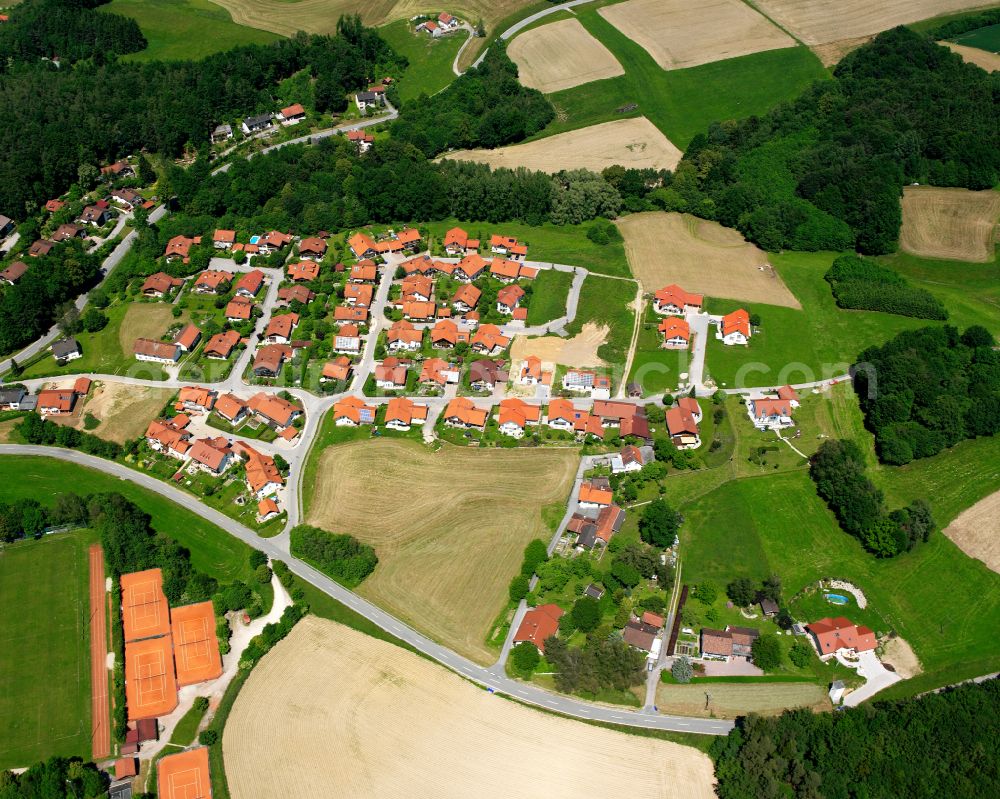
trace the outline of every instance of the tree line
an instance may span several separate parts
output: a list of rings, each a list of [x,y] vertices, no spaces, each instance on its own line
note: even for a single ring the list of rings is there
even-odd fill
[[[109,779],[93,762],[85,762],[80,758],[52,757],[45,761],[34,764],[20,775],[10,771],[0,771],[0,799],[90,799],[107,795]]]
[[[837,258],[823,277],[830,283],[838,307],[842,308],[885,312],[905,316],[937,320],[948,319],[948,313],[941,301],[925,289],[911,286],[905,277],[894,271],[878,264],[875,260],[854,255],[845,255]]]
[[[53,59],[57,57],[62,68],[83,59],[93,58],[100,64],[117,56],[146,49],[147,41],[135,20],[122,15],[95,11],[98,6],[106,4],[109,0],[26,0],[10,10],[8,22],[0,26],[0,71],[10,71],[20,63],[36,61],[40,58]]]
[[[895,251],[901,223],[900,187],[914,183],[982,189],[993,187],[1000,176],[1000,99],[991,76],[925,36],[901,27],[883,33],[846,57],[835,67],[833,80],[816,82],[793,102],[784,104],[759,117],[716,123],[693,139],[671,180],[659,197],[669,210],[681,210],[734,227],[765,249],[832,250],[856,249],[869,255]]]
[[[830,714],[796,710],[774,717],[749,716],[738,720],[735,729],[712,744],[710,753],[716,761],[717,795],[722,799],[846,799],[850,797],[907,797],[911,799],[936,799],[940,797],[982,797],[995,795],[1000,776],[1000,759],[996,758],[995,743],[1000,737],[1000,681],[993,679],[980,684],[967,684],[940,693],[896,701],[880,701]]]
[[[927,32],[928,37],[935,39],[951,39],[965,33],[982,28],[1000,24],[1000,8],[995,8],[976,14],[964,15],[956,19],[950,20]]]
[[[852,370],[855,387],[868,429],[875,434],[877,454],[882,462],[899,465],[920,458],[929,457],[965,439],[996,434],[1000,429],[1000,354],[994,348],[994,338],[984,327],[974,325],[961,334],[954,326],[941,326],[902,332],[881,347],[871,347],[860,354]]]
[[[888,512],[885,506],[884,493],[867,477],[863,455],[858,445],[850,440],[829,440],[824,442],[810,460],[810,475],[815,483],[819,496],[826,501],[844,531],[857,538],[867,550],[878,557],[891,557],[911,550],[918,542],[927,541],[936,527],[929,506],[923,499],[914,500],[909,506]]]
[[[378,559],[373,548],[346,534],[334,534],[309,525],[298,525],[292,529],[290,536],[290,550],[293,555],[305,559],[321,571],[349,588],[357,587],[376,567]]]

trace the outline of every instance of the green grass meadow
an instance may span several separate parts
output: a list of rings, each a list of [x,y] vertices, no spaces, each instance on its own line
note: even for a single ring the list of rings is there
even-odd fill
[[[558,318],[565,316],[567,296],[573,280],[573,274],[566,272],[549,269],[540,270],[533,282],[533,291],[528,306],[527,325],[532,326],[541,325]]]
[[[990,26],[977,29],[966,33],[956,37],[953,41],[958,44],[981,49],[993,53],[1000,52],[1000,24]]]
[[[399,53],[408,59],[409,66],[397,85],[403,102],[418,98],[421,94],[432,95],[449,85],[456,77],[452,69],[454,59],[462,45],[468,38],[464,31],[435,39],[423,32],[415,32],[409,20],[399,20],[378,29],[379,35]]]
[[[88,560],[87,547],[96,538],[91,531],[82,530],[9,545],[0,549],[0,720],[0,770],[25,766],[54,755],[91,757]]]
[[[763,52],[680,70],[663,71],[646,51],[601,17],[594,6],[576,8],[576,15],[585,28],[609,49],[625,70],[626,75],[589,83],[549,95],[558,112],[557,120],[543,131],[544,136],[629,116],[645,115],[676,145],[684,150],[694,136],[705,131],[711,123],[763,113],[781,102],[792,100],[814,81],[828,78],[829,74],[811,51],[803,46]],[[627,114],[616,114],[615,109],[636,102],[639,108]]]
[[[236,24],[225,9],[209,0],[113,0],[101,10],[135,18],[148,42],[148,47],[143,51],[125,56],[126,60],[142,61],[163,60],[195,60],[242,45],[253,44],[266,44],[282,38],[271,32]]]

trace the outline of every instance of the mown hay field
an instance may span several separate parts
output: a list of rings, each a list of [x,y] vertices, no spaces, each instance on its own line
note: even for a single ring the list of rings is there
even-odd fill
[[[1000,573],[1000,490],[984,498],[963,512],[943,530],[944,534],[949,538],[966,554],[981,561],[991,570]]]
[[[693,4],[685,0],[628,0],[599,9],[600,15],[647,51],[660,67],[667,70],[685,68],[764,51],[795,46],[795,40],[741,0],[706,0]]]
[[[675,743],[622,733],[539,712],[489,694],[425,658],[332,622],[308,616],[258,664],[240,692],[225,727],[223,742],[227,778],[232,799],[269,799],[276,796],[294,796],[300,799],[362,799],[398,796],[413,799],[507,799],[511,797],[573,798],[583,796],[645,796],[663,799],[708,799],[715,795],[712,762],[703,752]]]
[[[979,262],[992,261],[994,257],[1000,211],[1000,192],[992,190],[974,191],[956,188],[905,187],[902,201],[903,222],[900,237],[900,249],[922,257]]]
[[[158,340],[176,320],[172,315],[172,306],[166,303],[134,303],[129,305],[120,325],[118,333],[123,355],[127,357],[132,357],[134,343],[137,338],[147,338]]]
[[[868,0],[757,0],[756,6],[767,16],[806,44],[813,45],[872,35],[899,25],[987,5],[983,0],[881,0],[875,3]]]
[[[289,36],[300,30],[312,33],[334,33],[339,16],[358,13],[366,25],[378,25],[432,11],[444,10],[473,24],[482,18],[489,32],[495,23],[531,4],[531,0],[458,0],[446,8],[434,9],[416,0],[294,0],[212,0],[229,11],[235,23],[262,29]]]
[[[653,292],[671,283],[678,284],[688,291],[701,293],[714,297],[761,303],[800,309],[799,302],[768,263],[766,253],[747,241],[736,231],[712,222],[677,213],[648,212],[624,216],[617,223],[625,239],[626,253],[631,269],[646,291]]]
[[[513,169],[520,167],[552,173],[569,169],[588,169],[597,172],[615,164],[630,168],[674,169],[682,157],[682,152],[671,142],[644,116],[602,123],[524,143],[490,150],[485,149],[463,150],[447,153],[443,158],[487,163],[493,168],[504,167]]]
[[[358,590],[362,595],[458,652],[486,665],[498,656],[483,643],[491,625],[507,600],[507,585],[519,569],[525,545],[534,538],[550,539],[551,531],[542,519],[543,507],[566,502],[580,456],[572,449],[482,450],[447,446],[436,452],[411,441],[382,439],[333,446],[321,454],[311,506],[307,508],[307,522],[337,533],[350,533],[375,548],[380,564]]]
[[[518,65],[520,83],[547,93],[564,90],[581,84],[625,74],[624,70],[612,54],[575,19],[566,19],[531,29],[515,38],[508,46],[508,55]]]
[[[692,716],[733,718],[753,712],[762,715],[776,715],[786,710],[801,708],[810,708],[816,711],[830,710],[831,704],[825,688],[814,683],[772,682],[755,683],[713,683],[678,685],[661,683],[657,688],[656,699],[658,709],[663,713],[674,713]],[[706,705],[706,693],[710,697]]]

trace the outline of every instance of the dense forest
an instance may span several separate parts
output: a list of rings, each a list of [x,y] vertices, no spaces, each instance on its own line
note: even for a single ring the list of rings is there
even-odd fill
[[[910,285],[907,279],[893,270],[882,266],[874,260],[853,255],[845,255],[837,258],[824,277],[830,283],[838,308],[878,311],[905,316],[938,320],[948,319],[948,313],[942,303],[928,291]]]
[[[378,35],[353,19],[341,20],[336,37],[300,35],[264,46],[243,46],[196,62],[108,63],[79,62],[74,68],[57,70],[43,63],[21,66],[8,73],[0,84],[0,114],[5,120],[0,136],[4,157],[0,163],[0,212],[17,219],[68,188],[78,177],[79,166],[100,164],[145,149],[176,157],[187,145],[203,145],[217,122],[252,113],[277,110],[271,92],[278,81],[308,67],[316,81],[316,101],[321,110],[344,110],[348,91],[361,88],[386,65],[400,60]]]
[[[378,559],[373,548],[346,534],[334,534],[309,525],[298,525],[290,532],[290,550],[293,555],[305,559],[324,573],[341,583],[352,588],[360,584],[376,567]]]
[[[85,243],[79,239],[72,239],[58,245],[49,255],[29,259],[29,268],[16,284],[5,289],[0,297],[0,352],[11,352],[36,339],[51,327],[64,303],[72,300],[99,280],[101,272],[100,259],[97,254],[87,254]]]
[[[482,63],[466,72],[430,102],[425,95],[405,105],[391,129],[394,138],[414,145],[428,157],[433,157],[449,149],[481,147],[491,148],[519,141],[541,130],[555,117],[555,110],[539,90],[524,87],[518,81],[517,67],[507,56],[502,42],[498,40],[491,45]]]
[[[117,55],[135,52],[145,49],[147,42],[135,20],[118,14],[99,13],[95,9],[109,0],[25,0],[11,10],[8,22],[0,27],[0,71],[8,70],[18,63],[35,61],[41,58],[55,60],[64,66],[89,57],[102,64]]]
[[[904,465],[914,459],[932,456],[964,439],[997,434],[1000,429],[1000,353],[995,350],[993,336],[984,328],[974,325],[961,334],[953,325],[902,332],[881,347],[871,347],[860,354],[852,370],[854,383],[868,428],[875,434],[877,451],[881,462]]]
[[[950,799],[995,796],[1000,782],[1000,762],[995,751],[1000,736],[1000,681],[995,679],[917,698],[888,702],[883,701],[834,713],[815,714],[806,710],[791,711],[773,719],[754,716],[741,719],[729,735],[713,743],[712,754],[716,760],[717,794],[722,799],[829,799]]]
[[[91,762],[84,762],[78,758],[53,757],[45,761],[33,765],[21,774],[5,771],[0,772],[0,799],[90,799],[107,795],[108,777]]]
[[[810,460],[810,474],[816,485],[818,495],[826,501],[844,531],[857,538],[867,550],[878,557],[891,557],[909,551],[921,541],[926,542],[936,527],[928,504],[922,499],[914,500],[909,506],[888,512],[885,505],[883,492],[876,487],[867,476],[863,454],[857,444],[850,440],[829,440],[824,442]]]
[[[668,188],[674,210],[685,210],[736,228],[765,249],[836,250],[854,249],[871,254],[895,251],[901,222],[900,187],[913,182],[978,189],[991,188],[1000,178],[1000,98],[995,78],[924,36],[901,27],[883,33],[842,60],[834,71],[834,80],[817,82],[795,101],[776,108],[764,116],[714,124],[691,142]]]

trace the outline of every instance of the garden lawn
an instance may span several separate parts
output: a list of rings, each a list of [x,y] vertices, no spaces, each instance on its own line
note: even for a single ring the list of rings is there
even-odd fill
[[[207,707],[203,709],[193,705],[181,718],[177,723],[170,739],[170,743],[185,747],[191,744],[194,740],[197,734],[202,719],[207,711]]]
[[[532,326],[541,325],[558,318],[565,316],[567,298],[574,274],[550,269],[540,270],[531,284],[533,291],[528,303],[527,325]]]
[[[580,333],[584,324],[590,321],[598,326],[608,326],[605,343],[597,348],[597,355],[610,365],[623,368],[633,333],[635,315],[632,306],[636,298],[637,284],[631,280],[622,280],[590,275],[585,280],[580,292],[576,317],[566,328],[570,338]]]
[[[779,103],[793,99],[815,80],[827,79],[830,75],[811,51],[803,46],[763,52],[680,70],[663,71],[643,48],[628,38],[600,16],[595,7],[576,8],[576,15],[586,29],[608,48],[627,72],[624,76],[597,81],[552,94],[550,98],[558,112],[557,120],[540,135],[545,136],[641,113],[651,121],[676,145],[684,150],[695,135],[706,131],[712,122],[743,118],[765,112]],[[638,110],[618,115],[615,110],[632,103],[638,104]]]
[[[516,222],[505,222],[499,225],[483,222],[470,222],[451,219],[438,222],[419,223],[421,230],[429,233],[431,237],[440,240],[448,229],[456,226],[464,228],[472,238],[479,238],[487,246],[491,233],[497,233],[514,236],[519,241],[528,245],[528,260],[577,266],[601,274],[627,277],[631,276],[622,241],[599,246],[586,237],[588,225],[555,225],[550,223],[534,226]],[[488,258],[490,254],[486,246],[484,256]]]
[[[418,98],[421,94],[432,95],[449,85],[456,77],[452,69],[454,58],[467,38],[467,33],[459,32],[435,39],[423,32],[415,32],[412,23],[407,20],[398,20],[377,30],[379,34],[398,53],[408,58],[409,64],[398,84],[401,99],[405,102]]]
[[[637,382],[641,388],[644,396],[676,391],[680,381],[680,374],[688,372],[689,350],[670,350],[662,348],[663,335],[657,329],[662,318],[655,313],[650,302],[646,307],[628,380]]]
[[[137,21],[148,42],[147,48],[143,51],[125,56],[126,60],[144,61],[161,60],[194,60],[242,45],[271,43],[281,37],[268,31],[237,25],[228,11],[209,0],[113,0],[100,10],[131,17]]]
[[[89,644],[88,545],[96,538],[92,531],[83,530],[10,545],[0,551],[0,720],[0,770],[25,766],[54,755],[80,756],[89,761],[91,753],[91,710]]]

